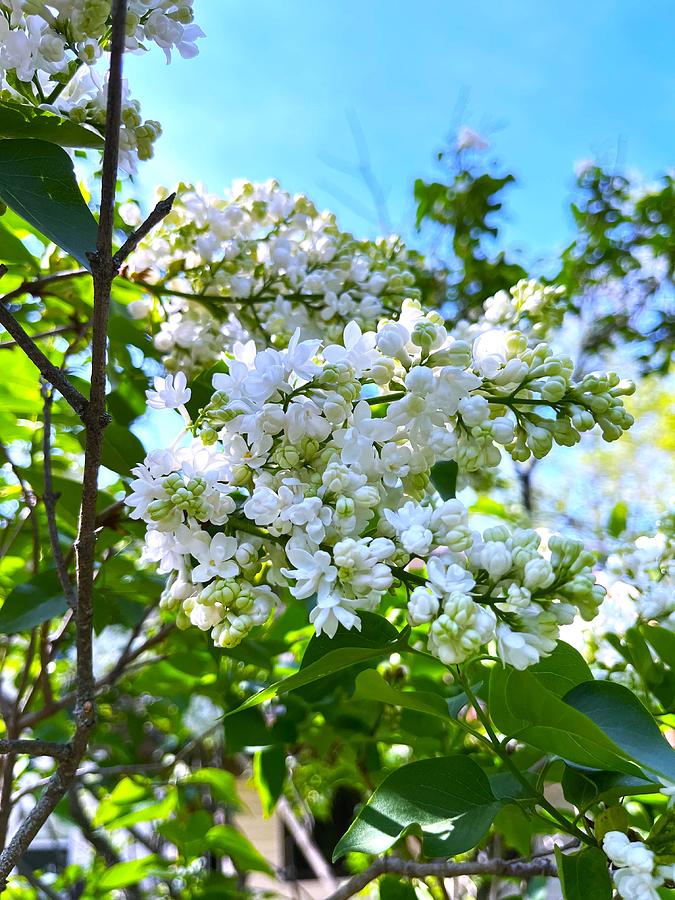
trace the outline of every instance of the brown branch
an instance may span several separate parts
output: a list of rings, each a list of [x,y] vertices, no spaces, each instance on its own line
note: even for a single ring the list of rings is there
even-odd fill
[[[103,151],[100,212],[96,251],[91,256],[94,301],[92,320],[92,354],[90,398],[88,402],[73,388],[58,369],[51,364],[0,303],[0,310],[7,314],[2,323],[38,366],[45,377],[72,403],[74,398],[85,425],[85,453],[82,494],[76,551],[77,564],[76,651],[76,688],[75,729],[68,758],[62,761],[35,805],[0,856],[0,891],[4,890],[7,877],[64,795],[73,779],[86,750],[95,718],[92,648],[93,591],[96,533],[96,505],[104,432],[108,420],[105,405],[107,345],[107,330],[111,287],[115,272],[112,255],[113,221],[118,159],[122,96],[122,67],[125,39],[127,0],[112,0],[111,19],[111,46],[106,115],[106,139]],[[44,360],[48,365],[47,371],[43,370]]]
[[[144,652],[162,641],[175,627],[175,623],[171,622],[166,624],[157,632],[132,651],[127,656],[123,653],[111,671],[100,679],[96,681],[93,692],[94,696],[98,695],[101,691],[115,683],[125,672],[128,667]],[[71,691],[56,700],[52,706],[43,708],[24,716],[21,721],[21,729],[29,728],[50,717],[55,713],[70,706],[77,698],[77,691]]]
[[[79,324],[66,325],[60,326],[51,330],[37,333],[29,336],[34,341],[45,339],[74,331],[79,333],[87,323],[77,323]],[[17,344],[15,340],[0,342],[0,350],[16,348]]]
[[[175,191],[164,199],[159,201],[146,219],[139,227],[125,242],[119,250],[113,255],[113,262],[117,270],[124,261],[136,248],[142,239],[158,224],[169,214],[176,196]]]
[[[395,857],[382,857],[374,862],[369,868],[353,877],[327,898],[327,900],[346,900],[358,893],[379,876],[389,873],[409,878],[424,878],[428,877],[449,878],[462,876],[489,875],[523,878],[540,875],[540,876],[557,877],[556,865],[550,859],[529,860],[513,860],[495,859],[484,861],[455,862],[451,861],[416,862]]]
[[[0,323],[14,339],[16,343],[39,370],[45,379],[57,389],[80,417],[84,417],[87,410],[88,402],[84,396],[73,386],[63,372],[49,360],[10,312],[6,304],[15,293],[14,290],[0,299]],[[0,265],[0,278],[7,270],[6,266]]]
[[[49,900],[60,900],[59,895],[40,879],[35,874],[29,865],[24,863],[18,862],[17,867],[19,873],[37,892],[37,897],[45,897]]]
[[[65,759],[69,757],[70,753],[70,749],[69,745],[50,741],[14,739],[15,740],[0,740],[0,754],[23,754],[35,757],[45,756],[57,759]]]

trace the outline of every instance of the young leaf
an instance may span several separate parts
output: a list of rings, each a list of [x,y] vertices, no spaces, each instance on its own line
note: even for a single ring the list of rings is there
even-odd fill
[[[16,586],[6,598],[0,612],[0,634],[11,634],[30,629],[50,619],[61,616],[67,610],[67,603],[55,570],[47,570]]]
[[[90,264],[86,254],[95,250],[98,226],[77,185],[71,159],[61,147],[46,141],[30,139],[2,139],[0,143],[0,199],[89,270]]]
[[[333,859],[337,859],[350,852],[362,852],[375,855],[385,852],[407,833],[412,832],[421,836],[425,855],[429,857],[448,858],[472,849],[484,835],[504,802],[495,797],[486,773],[468,756],[452,756],[423,760],[403,766],[393,772],[380,784],[335,848]]]
[[[216,825],[206,833],[206,844],[208,849],[231,858],[235,866],[244,871],[260,871],[272,876],[273,872],[270,866],[245,836],[231,825]]]
[[[603,851],[596,847],[587,847],[573,855],[565,856],[556,845],[555,854],[564,900],[611,900],[613,894],[607,859]]]

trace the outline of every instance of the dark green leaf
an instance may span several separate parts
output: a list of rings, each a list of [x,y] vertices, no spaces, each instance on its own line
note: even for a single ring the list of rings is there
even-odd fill
[[[675,670],[675,633],[661,626],[649,625],[642,625],[641,630],[643,635],[656,652],[662,661],[671,668]]]
[[[447,858],[472,849],[484,835],[503,803],[495,797],[487,777],[477,763],[467,756],[451,756],[418,761],[395,770],[378,787],[339,842],[334,853],[334,860],[350,852],[362,852],[376,855],[384,852],[410,831],[422,836],[425,856]]]
[[[442,461],[435,464],[431,470],[431,482],[444,500],[453,499],[456,495],[456,490],[458,471],[458,464],[454,461]]]
[[[662,735],[653,717],[634,694],[622,685],[607,681],[594,681],[581,684],[565,695],[564,702],[584,714],[610,738],[626,757],[636,761],[645,768],[671,781],[675,781],[675,752]]]
[[[630,754],[618,747],[595,722],[545,688],[536,676],[527,671],[520,671],[495,665],[490,678],[490,711],[495,725],[505,734],[585,767],[620,771],[640,778],[641,770],[630,761]]]
[[[71,159],[61,147],[45,141],[29,139],[2,139],[0,143],[0,199],[89,270],[90,264],[86,254],[95,250],[98,226],[77,185]]]
[[[7,597],[0,611],[0,633],[11,634],[30,629],[50,619],[61,616],[68,608],[56,571],[48,570],[16,586]]]
[[[564,900],[611,900],[613,894],[607,859],[603,851],[596,847],[587,847],[573,855],[567,856],[560,851],[559,847],[555,846],[555,854]]]
[[[264,816],[269,817],[272,813],[278,800],[282,793],[287,774],[285,749],[283,745],[277,745],[257,751],[254,757],[254,764],[253,768],[254,782],[260,798]]]

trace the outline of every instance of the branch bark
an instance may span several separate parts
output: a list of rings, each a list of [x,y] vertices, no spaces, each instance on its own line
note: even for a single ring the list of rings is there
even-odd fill
[[[70,754],[70,745],[50,741],[22,739],[4,739],[0,741],[0,754],[24,754],[36,757],[43,756],[52,757],[56,759],[66,759]]]
[[[17,344],[38,369],[44,378],[58,390],[81,418],[85,416],[89,402],[70,382],[64,373],[49,360],[10,312],[6,304],[14,296],[15,292],[11,292],[0,299],[0,323],[13,338]],[[0,265],[0,278],[7,270],[5,266]]]
[[[522,878],[540,876],[557,877],[556,865],[550,859],[523,860],[513,860],[495,859],[484,861],[455,862],[449,861],[417,862],[386,856],[377,860],[365,871],[353,877],[327,898],[327,900],[346,900],[358,893],[374,880],[384,874],[394,874],[409,878],[424,878],[428,877],[451,878],[460,876],[493,875]]]
[[[151,213],[139,227],[125,242],[122,246],[115,254],[113,260],[117,270],[126,259],[136,248],[142,239],[160,222],[166,217],[171,210],[176,196],[175,192],[158,202]]]

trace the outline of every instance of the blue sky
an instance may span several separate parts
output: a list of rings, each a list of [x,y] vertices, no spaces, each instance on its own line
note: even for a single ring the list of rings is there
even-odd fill
[[[373,170],[387,193],[393,227],[410,236],[413,211],[412,184],[416,177],[435,174],[434,155],[457,125],[467,123],[492,140],[492,155],[516,173],[522,186],[510,193],[508,240],[531,256],[551,251],[566,239],[569,227],[566,199],[575,161],[591,156],[639,170],[649,178],[670,167],[675,158],[675,68],[672,63],[675,10],[666,0],[637,3],[632,0],[476,0],[460,3],[449,0],[340,0],[332,3],[310,0],[194,0],[196,19],[206,34],[197,59],[165,65],[161,51],[127,59],[127,75],[147,117],[158,118],[165,128],[153,161],[142,166],[141,187],[148,196],[155,185],[200,179],[217,192],[235,178],[278,178],[287,189],[307,193],[321,206],[335,209],[343,226],[367,236],[379,232],[373,217],[363,218],[353,209],[354,201],[372,211],[367,192],[359,181],[332,168],[331,159],[355,163],[356,151],[347,116],[357,116],[368,146]]]

